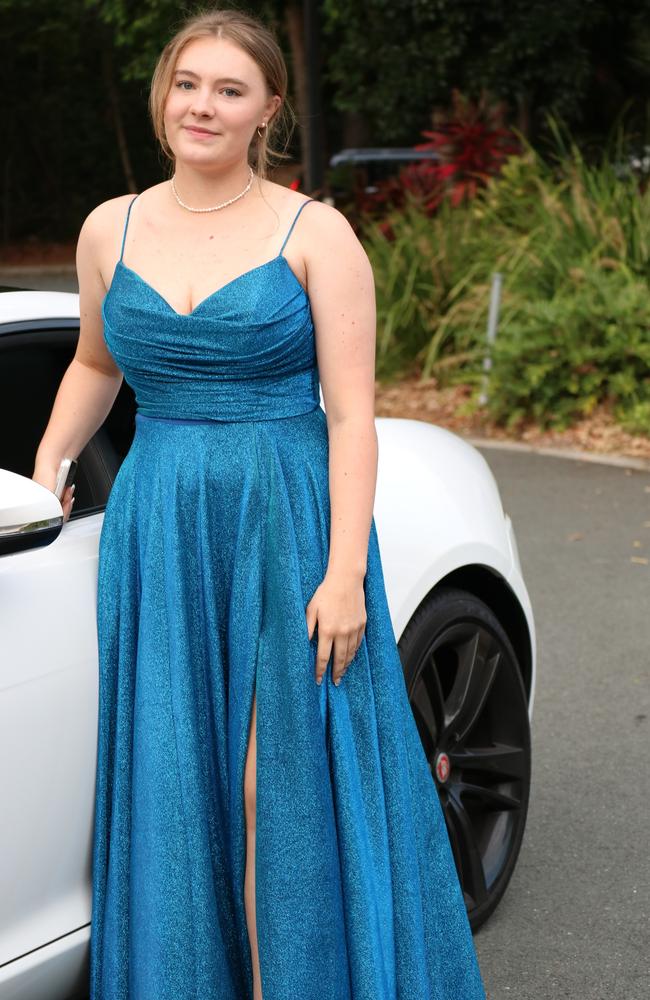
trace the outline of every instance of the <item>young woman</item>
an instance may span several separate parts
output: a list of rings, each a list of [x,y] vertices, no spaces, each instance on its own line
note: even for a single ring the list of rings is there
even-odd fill
[[[240,12],[213,10],[187,20],[161,53],[152,82],[150,108],[156,137],[173,167],[170,180],[97,206],[84,221],[77,246],[81,327],[76,355],[64,377],[36,459],[34,478],[52,488],[61,457],[77,456],[107,416],[124,376],[137,398],[136,433],[107,503],[100,544],[97,614],[100,676],[91,948],[91,1000],[482,1000],[484,993],[467,916],[436,791],[411,713],[387,603],[373,512],[377,459],[374,413],[375,305],[371,266],[349,224],[337,210],[267,180],[268,141],[284,115],[288,73],[273,35],[258,20]],[[67,490],[63,504],[67,518],[74,500]]]

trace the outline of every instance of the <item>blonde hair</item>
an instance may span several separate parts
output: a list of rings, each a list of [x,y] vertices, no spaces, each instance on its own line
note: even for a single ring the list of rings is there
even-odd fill
[[[271,158],[290,159],[286,151],[296,120],[293,110],[287,99],[288,77],[286,64],[281,50],[271,30],[254,16],[237,10],[212,9],[195,14],[182,22],[181,27],[165,45],[157,61],[152,78],[148,104],[154,134],[168,160],[171,174],[175,161],[175,156],[167,141],[164,126],[164,106],[172,84],[173,72],[180,54],[186,45],[195,39],[204,37],[225,38],[236,44],[255,60],[263,75],[270,95],[277,94],[282,98],[282,104],[269,120],[261,135],[256,130],[249,148],[249,163],[260,177],[266,177],[269,168],[273,166]],[[270,141],[275,135],[283,133],[285,138],[283,151],[273,148]]]

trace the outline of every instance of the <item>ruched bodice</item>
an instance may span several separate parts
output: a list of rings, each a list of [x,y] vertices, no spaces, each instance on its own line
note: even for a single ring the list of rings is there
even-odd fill
[[[319,383],[312,316],[308,296],[282,252],[290,231],[278,256],[236,277],[203,299],[188,315],[176,312],[159,292],[120,259],[102,306],[105,342],[135,393],[138,411],[147,416],[243,421],[295,416],[309,412],[319,405]]]

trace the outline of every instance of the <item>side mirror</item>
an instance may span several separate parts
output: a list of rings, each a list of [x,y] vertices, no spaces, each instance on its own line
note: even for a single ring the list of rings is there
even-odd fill
[[[47,545],[54,541],[60,533],[64,523],[62,506],[55,493],[31,479],[5,470],[0,469],[0,556]]]

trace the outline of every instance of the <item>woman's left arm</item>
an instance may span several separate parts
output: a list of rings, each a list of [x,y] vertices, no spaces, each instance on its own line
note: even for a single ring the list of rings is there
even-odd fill
[[[319,684],[332,653],[333,679],[337,685],[361,642],[366,622],[365,596],[363,586],[376,485],[378,449],[375,422],[375,368],[376,312],[374,278],[369,259],[347,219],[337,210],[320,202],[312,207],[310,250],[306,255],[308,292],[315,329],[317,361],[325,406],[329,438],[330,542],[327,572],[306,610],[310,638],[318,623],[317,680]]]

